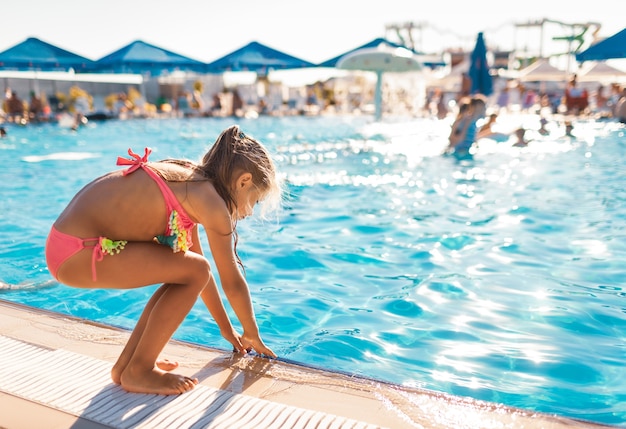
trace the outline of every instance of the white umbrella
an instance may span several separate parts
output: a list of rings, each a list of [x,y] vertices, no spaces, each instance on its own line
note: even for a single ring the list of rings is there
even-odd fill
[[[529,66],[519,71],[519,77],[521,81],[528,82],[553,81],[561,82],[567,80],[568,74],[566,71],[557,68],[548,63],[546,60],[539,60]]]
[[[578,73],[578,81],[583,82],[597,82],[606,84],[626,82],[626,72],[623,71],[611,66],[604,62],[596,62],[594,63],[589,63],[582,67]]]
[[[340,58],[335,67],[346,70],[352,70],[371,71],[376,73],[377,77],[375,97],[375,115],[377,121],[382,117],[382,76],[384,72],[404,72],[417,71],[422,68],[422,64],[417,55],[408,49],[400,47],[392,47],[382,43],[374,48],[367,48],[359,49]]]

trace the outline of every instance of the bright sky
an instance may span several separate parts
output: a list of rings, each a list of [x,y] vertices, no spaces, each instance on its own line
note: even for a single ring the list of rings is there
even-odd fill
[[[437,0],[431,3],[417,0],[317,0],[305,2],[295,0],[230,0],[221,2],[197,0],[125,0],[89,1],[63,0],[33,0],[26,2],[11,0],[3,2],[0,29],[0,52],[30,37],[35,37],[88,58],[96,60],[138,39],[204,62],[210,62],[252,41],[256,41],[314,63],[318,63],[361,45],[377,37],[387,37],[397,42],[394,34],[385,32],[385,25],[411,22],[422,25],[424,31],[416,32],[416,48],[431,53],[450,47],[472,48],[478,31],[484,31],[487,44],[490,48],[508,49],[525,47],[538,50],[541,38],[539,30],[515,29],[514,24],[547,18],[568,24],[594,22],[602,24],[599,36],[607,37],[624,29],[626,8],[620,0],[596,0],[581,3],[570,0],[524,0],[511,2],[506,0]],[[550,42],[551,35],[572,35],[568,27],[552,23],[548,35],[544,34],[544,53],[567,51],[567,42]]]

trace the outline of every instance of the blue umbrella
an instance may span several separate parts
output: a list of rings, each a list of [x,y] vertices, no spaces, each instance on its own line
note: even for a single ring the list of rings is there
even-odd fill
[[[314,67],[316,65],[307,61],[287,54],[257,42],[252,42],[212,62],[207,65],[207,71],[213,73],[220,73],[230,71],[236,72],[241,71],[255,72],[260,75],[265,76],[272,70],[280,70]]]
[[[489,97],[493,92],[493,82],[486,56],[487,51],[482,32],[479,31],[475,47],[471,54],[470,59],[469,76],[471,80],[471,94],[482,94]]]
[[[20,43],[0,53],[0,69],[4,69],[26,71],[65,71],[71,68],[77,71],[84,71],[93,61],[86,58],[55,46],[36,38],[31,37]]]
[[[93,65],[93,71],[102,72],[144,74],[159,75],[165,72],[170,72],[178,70],[187,71],[204,72],[206,66],[203,62],[175,53],[139,40],[137,40],[123,47],[96,61]]]

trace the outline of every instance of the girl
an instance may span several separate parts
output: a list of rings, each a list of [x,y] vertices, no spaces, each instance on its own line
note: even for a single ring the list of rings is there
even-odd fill
[[[236,125],[224,130],[199,164],[177,160],[148,162],[149,148],[142,157],[129,150],[132,159],[118,158],[118,165],[128,166],[127,170],[108,173],[86,185],[72,200],[53,225],[46,244],[46,259],[51,274],[60,282],[73,287],[126,289],[163,283],[148,302],[124,349],[112,369],[112,380],[130,392],[165,394],[178,394],[193,389],[198,380],[169,372],[178,364],[156,359],[200,296],[220,328],[221,334],[240,352],[254,350],[261,354],[276,358],[275,353],[264,344],[260,336],[247,284],[239,268],[241,263],[236,250],[237,240],[236,223],[253,213],[253,207],[261,200],[279,201],[280,193],[274,165],[263,145],[242,133]],[[243,328],[243,334],[239,335],[232,326],[221,300],[209,263],[203,255],[198,232],[198,223],[205,229],[211,252],[225,293]]]

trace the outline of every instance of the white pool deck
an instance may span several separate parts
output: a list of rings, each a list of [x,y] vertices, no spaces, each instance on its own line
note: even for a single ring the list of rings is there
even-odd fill
[[[127,331],[0,300],[0,429],[31,429],[178,428],[402,428],[542,428],[546,429],[611,427],[512,408],[501,405],[391,384],[252,356],[243,356],[224,351],[171,340],[163,355],[180,363],[179,372],[199,378],[200,383],[194,390],[179,396],[148,395],[127,393],[110,381],[109,371],[129,335]]]

